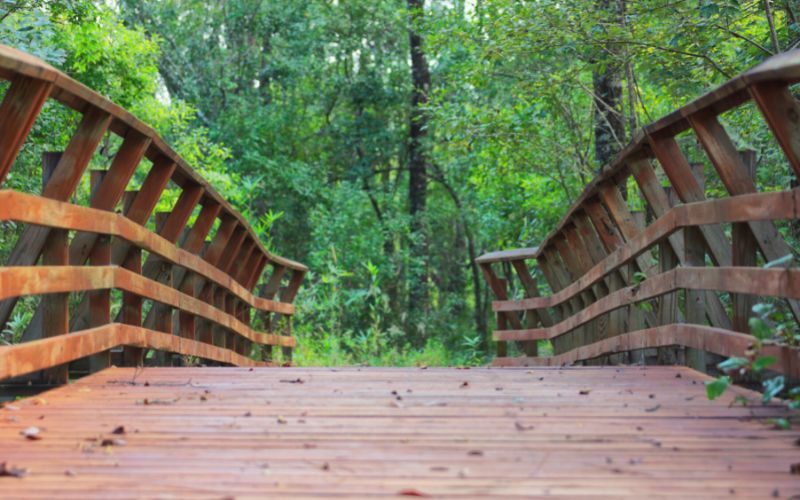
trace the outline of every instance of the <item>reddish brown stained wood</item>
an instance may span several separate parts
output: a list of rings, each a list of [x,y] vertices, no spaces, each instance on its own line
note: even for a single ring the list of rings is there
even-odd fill
[[[43,336],[47,338],[65,335],[69,333],[69,293],[59,293],[57,294],[49,294],[42,297],[42,307],[44,312],[43,331]],[[69,246],[67,230],[52,230],[47,238],[42,258],[43,265],[52,266],[68,266],[68,250]],[[68,382],[68,365],[57,366],[52,365],[43,375],[43,382],[53,384],[63,384]]]
[[[290,304],[282,304],[254,296],[232,279],[200,258],[176,247],[170,242],[117,214],[49,200],[30,195],[8,190],[0,190],[0,220],[9,220],[86,232],[105,234],[122,238],[130,243],[174,264],[191,270],[227,289],[255,307],[292,315],[295,309]],[[18,210],[19,206],[25,206],[25,211]],[[176,217],[170,214],[167,219]]]
[[[110,323],[110,287],[94,287],[86,293],[89,298],[89,315],[88,319],[90,327],[97,327]],[[96,239],[95,243],[90,255],[90,262],[92,266],[100,266],[104,267],[109,266],[111,257],[110,238],[106,235],[99,235]],[[90,370],[94,372],[107,367],[111,365],[111,361],[110,350],[93,355],[90,361]]]
[[[128,292],[123,292],[121,317],[122,323],[138,327],[142,325],[143,302],[141,297],[136,294]],[[126,346],[123,352],[123,361],[126,366],[141,366],[144,361],[144,350],[138,347]],[[142,255],[140,249],[136,248],[130,250],[123,264],[124,268],[132,273],[141,274],[141,261]]]
[[[117,497],[243,498],[400,497],[402,491],[437,497],[517,499],[558,495],[565,497],[770,498],[775,490],[781,499],[800,495],[800,485],[789,469],[797,460],[798,429],[775,433],[764,421],[788,415],[781,406],[728,407],[737,394],[757,401],[760,395],[739,388],[715,401],[706,400],[704,382],[712,379],[687,368],[650,366],[510,369],[393,368],[182,368],[110,369],[40,396],[48,405],[37,404],[36,397],[17,402],[16,421],[0,427],[0,447],[10,465],[30,469],[27,478],[2,478],[3,493],[10,497],[112,498]],[[43,440],[27,443],[18,432],[31,424],[43,427]],[[108,450],[89,439],[122,438],[126,443]],[[126,435],[109,434],[120,425],[125,427]],[[393,389],[404,398],[394,405]],[[301,379],[303,384],[281,382]]]
[[[796,190],[788,192],[760,193],[676,206],[653,223],[641,234],[611,254],[603,261],[596,265],[578,280],[549,297],[538,299],[530,299],[514,302],[512,307],[527,308],[553,307],[568,300],[606,275],[619,268],[645,249],[660,242],[681,228],[692,226],[715,224],[730,222],[745,222],[754,220],[793,219],[796,213],[800,213],[800,199]]]
[[[224,213],[235,218],[246,230],[251,237],[255,239],[255,233],[240,214],[236,211],[178,155],[156,134],[154,130],[120,107],[36,58],[6,46],[0,46],[0,78],[7,79],[17,82],[34,82],[34,86],[44,85],[52,88],[52,93],[48,90],[54,99],[81,113],[96,109],[113,117],[111,128],[114,133],[123,136],[133,133],[147,137],[152,142],[147,151],[147,156],[154,161],[162,157],[167,157],[177,164],[174,180],[183,187],[188,184],[194,184],[202,186],[210,197],[222,206]],[[258,242],[261,252],[273,262],[293,269],[308,270],[302,264],[271,254]],[[17,135],[18,127],[12,127],[16,135],[2,134],[3,140],[8,140]],[[25,94],[24,85],[17,84],[20,94]],[[9,99],[8,102],[27,102],[27,99]],[[11,153],[11,149],[1,147],[0,151]],[[28,134],[26,129],[23,136]]]
[[[133,347],[138,350],[151,349],[198,357],[239,366],[259,366],[263,364],[228,350],[177,336],[132,325],[113,323],[59,337],[52,337],[7,347],[0,347],[0,379],[15,377],[53,366],[60,365],[88,356],[104,352],[119,346]]]
[[[53,293],[100,290],[115,288],[133,293],[160,303],[188,312],[219,324],[257,342],[282,345],[290,347],[296,345],[293,338],[255,332],[231,315],[200,300],[186,295],[170,286],[153,281],[125,269],[114,266],[55,267],[45,266],[20,268],[0,268],[0,278],[5,286],[0,289],[0,299],[16,295],[35,295]]]
[[[797,176],[800,176],[800,106],[785,84],[781,82],[767,82],[750,86],[749,90],[778,142],[786,155]]]
[[[0,184],[2,184],[25,141],[34,122],[51,91],[53,85],[48,82],[19,76],[13,79],[0,107]]]
[[[561,366],[610,354],[655,347],[682,346],[689,347],[701,352],[707,351],[727,357],[746,357],[754,339],[749,335],[708,326],[687,324],[671,324],[627,333],[580,347],[565,353],[557,354],[551,357],[531,358],[508,358],[495,360],[495,366]],[[764,355],[775,357],[778,361],[772,368],[793,377],[800,377],[800,351],[793,347],[772,345],[765,348]]]

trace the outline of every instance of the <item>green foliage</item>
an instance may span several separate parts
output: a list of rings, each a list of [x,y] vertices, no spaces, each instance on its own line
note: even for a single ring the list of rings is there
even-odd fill
[[[718,398],[725,392],[732,382],[731,378],[728,376],[723,376],[713,380],[706,382],[706,391],[708,399],[713,400]]]

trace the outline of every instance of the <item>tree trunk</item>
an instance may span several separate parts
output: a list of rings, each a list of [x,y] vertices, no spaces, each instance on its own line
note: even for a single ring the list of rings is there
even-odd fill
[[[593,74],[593,85],[595,112],[594,116],[595,158],[599,169],[609,163],[620,149],[624,141],[624,121],[622,109],[623,94],[622,89],[622,79],[623,67],[618,48],[609,44],[596,56]],[[621,22],[622,14],[622,0],[596,0],[597,13],[599,18],[611,22]]]
[[[428,308],[428,278],[427,235],[425,221],[427,197],[427,174],[429,163],[426,147],[428,116],[424,108],[427,104],[431,82],[429,68],[424,54],[422,37],[417,33],[417,27],[424,17],[424,0],[407,0],[410,15],[409,34],[413,90],[412,91],[408,148],[409,190],[408,198],[409,204],[411,242],[410,246],[409,287],[409,320],[413,326],[417,320]]]

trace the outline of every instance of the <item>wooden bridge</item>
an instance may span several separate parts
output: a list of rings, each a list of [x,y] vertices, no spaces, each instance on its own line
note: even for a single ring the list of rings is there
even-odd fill
[[[493,252],[478,259],[496,300],[498,355],[492,368],[278,368],[291,360],[293,302],[307,268],[267,251],[247,222],[148,126],[114,104],[37,59],[0,46],[0,79],[8,81],[0,110],[0,184],[6,183],[43,106],[55,106],[73,134],[65,151],[44,154],[40,194],[0,189],[0,218],[17,242],[0,271],[0,324],[17,323],[20,299],[37,307],[17,342],[0,348],[0,373],[7,394],[45,385],[60,386],[0,407],[0,491],[5,498],[420,496],[730,496],[786,498],[800,494],[800,435],[797,416],[777,400],[761,405],[759,394],[741,388],[710,402],[703,386],[721,356],[753,356],[749,321],[755,302],[769,299],[800,319],[800,274],[784,256],[795,254],[782,235],[795,231],[800,211],[799,191],[758,192],[753,153],[737,150],[718,117],[742,105],[759,108],[795,176],[800,175],[800,106],[789,87],[800,80],[800,52],[777,56],[641,131],[628,148],[592,182],[540,248]],[[778,360],[772,368],[792,380],[800,379],[800,358],[794,345],[769,342],[762,351]],[[690,163],[676,138],[694,133],[711,168]],[[117,148],[107,170],[87,170],[100,149]],[[552,354],[536,351],[540,340],[552,340]],[[791,431],[775,431],[776,422],[795,423]]]

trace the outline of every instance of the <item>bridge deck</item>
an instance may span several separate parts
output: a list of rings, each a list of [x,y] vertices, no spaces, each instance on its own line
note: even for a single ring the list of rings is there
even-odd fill
[[[790,474],[791,464],[800,461],[799,431],[773,431],[760,418],[786,415],[781,407],[729,408],[730,394],[713,403],[704,398],[703,375],[682,367],[589,367],[557,369],[403,369],[149,368],[137,373],[132,369],[111,368],[70,385],[7,405],[0,412],[0,459],[7,469],[28,469],[25,478],[0,477],[0,488],[5,498],[42,497],[181,497],[227,498],[287,496],[455,495],[508,497],[547,494],[594,495],[771,496],[787,497],[800,492],[800,476]],[[28,440],[19,432],[30,427],[40,428],[39,440]],[[125,434],[112,433],[122,425]]]

